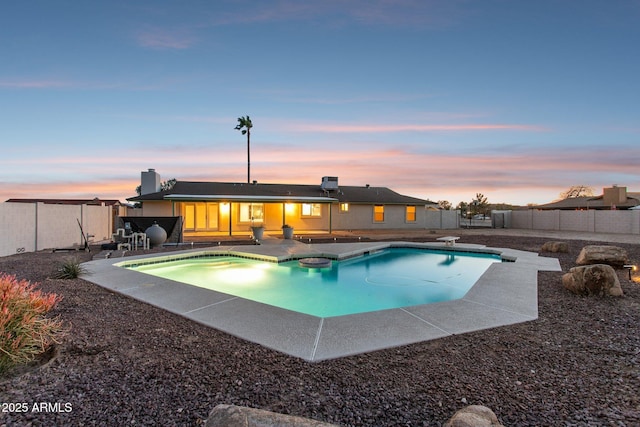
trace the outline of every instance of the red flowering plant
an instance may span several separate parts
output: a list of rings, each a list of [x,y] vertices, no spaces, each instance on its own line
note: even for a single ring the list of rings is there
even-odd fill
[[[57,294],[47,294],[35,289],[35,285],[25,280],[17,280],[14,275],[0,273],[0,374],[15,365],[32,361],[39,355],[48,350],[51,345],[58,342],[56,338],[63,333],[61,319],[44,316],[62,299]]]

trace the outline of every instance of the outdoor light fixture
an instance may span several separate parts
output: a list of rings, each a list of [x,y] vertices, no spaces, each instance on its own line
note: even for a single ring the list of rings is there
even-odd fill
[[[623,265],[623,268],[627,269],[629,273],[629,280],[633,279],[632,278],[632,272],[638,271],[637,270],[637,266],[635,265]]]

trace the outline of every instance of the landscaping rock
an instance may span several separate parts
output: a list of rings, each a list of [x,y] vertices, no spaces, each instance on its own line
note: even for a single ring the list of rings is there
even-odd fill
[[[259,409],[230,405],[219,404],[211,412],[205,424],[206,427],[338,427],[335,425],[313,420],[306,418],[281,414]]]
[[[613,266],[622,266],[628,262],[627,252],[622,248],[616,246],[596,245],[589,245],[584,247],[583,247],[576,261],[577,265],[602,264],[607,264]]]
[[[619,245],[627,250],[630,260],[640,261],[640,244],[568,240],[571,252],[555,254],[564,272],[546,271],[538,273],[539,320],[472,332],[354,356],[318,362],[308,362],[244,340],[126,296],[106,290],[82,279],[61,280],[51,279],[52,266],[70,256],[65,252],[43,251],[0,257],[0,271],[40,284],[40,290],[64,296],[52,316],[60,315],[71,331],[58,346],[59,354],[50,365],[13,377],[0,377],[0,402],[62,402],[73,403],[71,412],[9,412],[0,414],[0,426],[204,426],[213,407],[220,403],[241,405],[300,416],[343,426],[375,427],[394,426],[442,426],[457,410],[469,405],[462,398],[491,407],[505,426],[640,426],[638,360],[640,313],[640,285],[626,280],[627,272],[618,270],[624,298],[578,297],[560,285],[562,275],[574,266],[580,248],[592,244]],[[527,251],[538,251],[544,242],[561,238],[488,234],[464,234],[465,243]],[[190,244],[126,252],[124,256],[192,249]],[[100,250],[99,246],[73,254],[82,262],[88,261]],[[435,237],[426,230],[410,240],[433,242]],[[248,239],[232,239],[232,245],[254,244]],[[341,241],[358,242],[358,237],[348,236]],[[334,243],[332,236],[323,243]]]
[[[617,275],[615,271],[611,266],[604,264],[594,264],[592,265],[582,266],[571,268],[568,273],[563,275],[562,280],[564,287],[575,294],[582,295],[611,296],[622,296],[623,292]]]
[[[457,411],[444,425],[444,427],[503,427],[494,412],[490,408],[479,405],[471,405]]]
[[[555,241],[551,241],[549,242],[545,242],[542,247],[541,250],[543,252],[566,253],[568,253],[569,249],[568,243],[564,242]]]

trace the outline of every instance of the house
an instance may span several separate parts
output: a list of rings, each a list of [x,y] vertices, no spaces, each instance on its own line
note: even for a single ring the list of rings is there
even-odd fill
[[[626,187],[615,186],[603,189],[603,194],[599,196],[584,196],[568,198],[542,205],[532,206],[531,209],[550,210],[587,210],[591,209],[596,210],[626,210],[640,205],[640,193],[636,192],[628,192]]]
[[[252,226],[262,225],[267,232],[281,229],[284,224],[294,227],[297,232],[331,232],[335,230],[364,229],[423,229],[425,225],[425,209],[438,205],[427,200],[399,194],[385,187],[339,185],[337,177],[323,177],[318,185],[251,183],[176,181],[172,188],[167,190],[160,190],[160,175],[153,169],[141,172],[141,195],[126,200],[141,203],[144,217],[182,217],[182,231],[184,237],[247,234]]]

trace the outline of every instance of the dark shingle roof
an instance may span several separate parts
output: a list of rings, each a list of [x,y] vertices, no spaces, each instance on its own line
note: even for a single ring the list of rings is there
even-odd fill
[[[128,198],[129,201],[192,200],[222,200],[226,197],[236,200],[273,201],[300,200],[307,199],[328,202],[338,201],[351,203],[384,204],[408,204],[425,205],[434,203],[427,200],[402,195],[384,187],[376,187],[340,186],[338,190],[326,191],[318,185],[243,183],[177,181],[173,188],[169,190]]]
[[[583,196],[581,197],[569,198],[546,204],[533,206],[530,208],[535,209],[553,210],[552,209],[568,210],[587,209],[611,209],[611,205],[604,205],[603,196]],[[640,204],[640,193],[627,193],[628,196],[626,202],[622,203],[616,204],[616,209],[627,209],[636,206]]]

